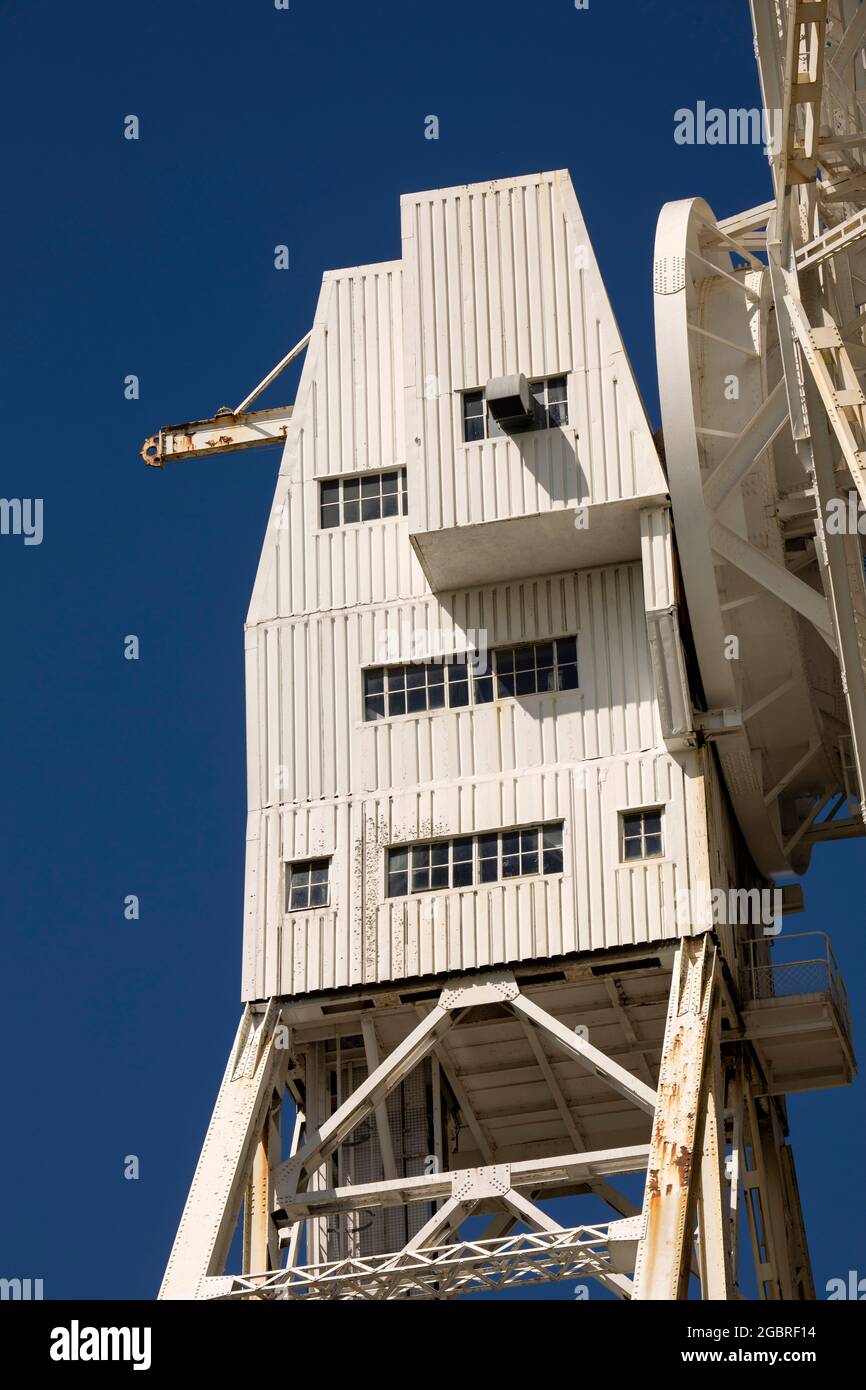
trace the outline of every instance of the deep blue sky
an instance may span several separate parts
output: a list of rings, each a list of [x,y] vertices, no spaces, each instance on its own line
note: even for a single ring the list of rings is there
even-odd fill
[[[139,463],[140,441],[161,424],[207,415],[238,400],[308,328],[323,270],[399,256],[400,192],[569,166],[654,426],[657,422],[650,271],[655,223],[664,200],[702,193],[723,216],[769,197],[766,165],[758,151],[675,146],[673,112],[680,105],[759,105],[746,0],[717,4],[596,0],[582,13],[568,0],[358,4],[296,0],[282,13],[268,0],[148,0],[148,4],[6,0],[0,7],[0,123],[6,135],[3,253],[2,496],[44,498],[43,545],[0,536],[6,659],[2,683],[3,1019],[6,1035],[0,1275],[44,1278],[46,1297],[153,1297],[163,1268],[238,1017],[245,806],[242,629],[279,458],[275,452],[230,456],[157,473]],[[818,1284],[864,1264],[862,1096],[858,1089],[795,1098],[790,1111]],[[822,849],[806,882],[808,912],[790,927],[831,929],[856,1008],[866,993],[861,944],[864,850],[860,842]],[[274,244],[289,244],[292,270],[273,269]],[[141,921],[124,921],[123,897],[140,895]],[[140,636],[141,660],[123,660],[123,637]],[[123,1180],[123,1157],[140,1157],[140,1181]],[[123,118],[140,116],[140,141],[123,139]],[[140,376],[141,400],[124,400],[126,374]],[[424,117],[439,115],[440,140],[423,139]]]

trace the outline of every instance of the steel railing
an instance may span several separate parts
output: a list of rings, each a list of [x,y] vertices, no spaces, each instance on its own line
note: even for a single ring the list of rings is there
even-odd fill
[[[850,1035],[850,1014],[847,990],[827,934],[822,932],[804,932],[787,935],[778,943],[767,939],[753,939],[743,943],[742,983],[744,998],[757,1001],[779,998],[789,998],[816,993],[828,995],[838,1012],[846,1032]],[[773,953],[777,945],[787,946],[793,940],[808,940],[822,943],[813,955],[792,961],[774,960]]]

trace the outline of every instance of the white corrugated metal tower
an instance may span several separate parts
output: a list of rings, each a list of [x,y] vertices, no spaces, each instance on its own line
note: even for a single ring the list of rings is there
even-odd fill
[[[659,220],[654,275],[664,454],[649,427],[569,176],[564,170],[404,196],[401,259],[325,274],[312,329],[281,365],[307,351],[294,407],[249,411],[276,371],[232,413],[164,430],[144,448],[149,463],[284,440],[282,463],[246,627],[249,774],[242,1018],[163,1283],[162,1298],[432,1298],[544,1280],[593,1279],[621,1299],[654,1299],[738,1297],[748,1242],[760,1298],[814,1298],[786,1113],[786,1094],[849,1082],[854,1070],[845,990],[826,937],[802,940],[786,926],[801,891],[778,878],[804,872],[816,841],[863,834],[866,739],[866,599],[861,532],[832,525],[866,506],[864,344],[866,172],[861,102],[866,9],[851,1],[753,4],[765,108],[778,116],[771,201],[720,223],[702,199],[666,205]],[[550,1200],[592,1196],[607,1204],[607,1219],[561,1225]],[[618,1175],[645,1173],[642,1209],[618,1190]],[[461,1229],[469,1216],[488,1218],[479,1237]],[[230,1268],[241,1210],[243,1246]]]

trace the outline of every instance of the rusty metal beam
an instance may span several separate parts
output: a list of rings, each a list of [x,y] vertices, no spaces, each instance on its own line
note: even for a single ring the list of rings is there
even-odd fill
[[[280,445],[284,442],[293,407],[289,405],[255,412],[235,413],[225,408],[212,418],[168,426],[145,440],[140,456],[148,466],[162,468],[168,463],[238,451]]]
[[[716,948],[707,936],[683,940],[678,950],[673,975],[643,1207],[643,1233],[639,1244],[633,1297],[637,1300],[671,1301],[686,1298],[690,1268],[690,1248],[695,1215],[703,1128],[702,1104],[706,1093],[706,1061],[711,1024],[717,1000]]]

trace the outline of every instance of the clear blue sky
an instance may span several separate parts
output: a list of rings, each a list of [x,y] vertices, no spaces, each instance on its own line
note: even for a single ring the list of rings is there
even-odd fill
[[[5,654],[2,707],[4,1118],[0,1275],[44,1278],[46,1297],[151,1297],[156,1291],[238,1017],[245,806],[242,627],[278,466],[277,453],[227,456],[157,474],[137,459],[142,438],[160,426],[234,404],[308,328],[323,270],[399,256],[398,196],[403,191],[569,166],[654,426],[657,422],[650,268],[657,211],[665,200],[701,193],[724,216],[768,197],[767,166],[757,151],[675,145],[673,113],[678,106],[759,104],[746,0],[717,4],[596,0],[582,13],[569,0],[359,4],[297,0],[283,13],[269,0],[150,0],[145,4],[8,0],[0,8],[0,123],[7,135],[3,240],[2,496],[44,498],[44,543],[0,536]],[[857,1089],[795,1098],[790,1111],[818,1286],[864,1262],[862,1096]],[[791,928],[830,928],[856,1009],[864,1004],[862,842],[823,848],[806,883],[808,911]],[[290,246],[291,271],[273,269],[274,244]],[[123,1180],[124,1155],[139,1155],[141,1180]],[[123,637],[140,636],[141,660],[123,660]],[[123,898],[140,895],[140,921],[124,921]],[[123,139],[125,115],[140,117],[140,141]],[[141,377],[140,401],[123,399],[127,374]],[[423,139],[425,115],[439,115],[440,140]]]

